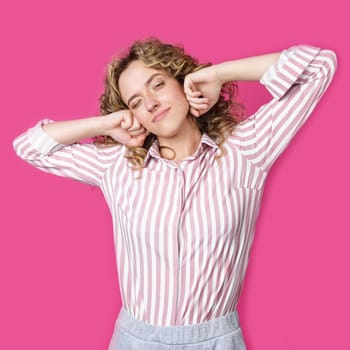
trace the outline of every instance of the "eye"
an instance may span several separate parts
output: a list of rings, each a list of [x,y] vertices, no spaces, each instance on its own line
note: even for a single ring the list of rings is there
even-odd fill
[[[157,89],[164,85],[164,82],[160,81],[161,82],[157,82],[154,86],[154,89]]]
[[[130,108],[133,109],[139,106],[140,102],[140,100],[135,101],[133,104],[131,104]]]

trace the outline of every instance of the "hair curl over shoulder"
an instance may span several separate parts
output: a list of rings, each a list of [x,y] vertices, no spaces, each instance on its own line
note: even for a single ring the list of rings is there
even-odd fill
[[[133,61],[138,60],[142,62],[145,66],[160,70],[179,81],[182,86],[184,79],[187,74],[194,72],[212,64],[199,64],[197,60],[184,52],[183,47],[164,43],[156,38],[151,38],[146,40],[134,42],[128,51],[123,53],[120,58],[114,58],[107,67],[105,82],[105,89],[100,98],[100,111],[102,116],[119,110],[128,109],[127,105],[123,102],[118,85],[120,75],[128,66]],[[191,116],[199,128],[202,133],[207,133],[218,145],[221,149],[226,137],[233,132],[235,126],[242,116],[243,106],[235,100],[238,91],[236,83],[231,82],[223,85],[219,99],[217,102],[209,111],[198,118]],[[135,147],[129,148],[126,157],[131,164],[133,169],[140,170],[143,166],[144,160],[150,147],[156,138],[152,133],[146,139],[142,147]],[[95,137],[95,143],[107,145],[118,143],[110,137]]]

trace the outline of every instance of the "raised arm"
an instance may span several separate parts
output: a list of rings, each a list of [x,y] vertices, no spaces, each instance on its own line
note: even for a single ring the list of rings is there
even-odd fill
[[[335,53],[331,50],[319,48],[307,45],[298,45],[283,51],[279,54],[269,54],[236,61],[228,62],[203,69],[188,76],[184,86],[192,109],[199,115],[204,112],[216,102],[215,96],[219,94],[218,87],[229,79],[247,80],[258,79],[272,95],[271,101],[260,107],[257,112],[236,126],[232,140],[249,160],[263,171],[268,171],[272,165],[307,119],[328,87],[336,71],[337,61]]]
[[[271,53],[262,55],[229,61],[207,67],[186,76],[184,84],[184,88],[186,95],[191,107],[191,113],[197,117],[208,111],[217,101],[223,84],[232,81],[256,81],[260,80],[263,75],[269,67],[275,63],[280,58],[280,53]]]
[[[129,110],[123,110],[102,116],[78,119],[66,121],[61,121],[50,123],[43,125],[43,130],[51,137],[59,143],[68,145],[80,141],[84,139],[102,135],[109,136],[122,144],[132,147],[142,145],[147,131],[138,123]]]
[[[18,156],[30,164],[43,171],[57,175],[70,178],[93,185],[98,186],[106,170],[118,154],[122,155],[122,149],[120,144],[115,147],[101,147],[92,143],[78,144],[83,139],[101,135],[107,135],[112,137],[117,141],[124,144],[133,146],[143,144],[146,134],[144,128],[139,125],[132,117],[129,111],[118,111],[105,116],[79,119],[75,120],[54,122],[46,119],[38,122],[35,126],[29,129],[14,140],[14,148]]]

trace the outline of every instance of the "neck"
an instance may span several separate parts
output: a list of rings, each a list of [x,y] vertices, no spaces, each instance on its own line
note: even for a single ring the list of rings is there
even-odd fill
[[[170,137],[158,137],[159,145],[164,148],[160,148],[160,153],[162,157],[173,160],[178,162],[192,155],[196,150],[200,142],[201,138],[201,134],[199,129],[195,122],[188,117],[186,124],[185,122],[180,132],[174,136]]]

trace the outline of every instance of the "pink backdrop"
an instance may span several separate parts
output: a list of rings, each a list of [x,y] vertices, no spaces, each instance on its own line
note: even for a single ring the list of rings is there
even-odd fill
[[[139,1],[23,1],[15,0],[0,4],[1,62],[0,66],[1,102],[0,153],[1,157],[0,316],[0,349],[61,350],[103,350],[107,348],[120,305],[110,214],[99,190],[75,182],[39,172],[16,157],[12,149],[12,139],[41,118],[66,119],[96,115],[98,111],[98,98],[103,88],[104,67],[118,49],[129,45],[132,40],[153,35],[174,43],[183,43],[189,52],[201,60],[214,62],[283,49],[294,44],[305,43],[333,49],[337,52],[339,68],[333,83],[308,122],[273,168],[268,181],[239,309],[243,332],[249,349],[275,350],[350,349],[349,331],[350,295],[349,268],[349,147],[348,138],[350,123],[348,114],[349,90],[345,85],[349,78],[349,22],[344,0],[335,0],[330,2],[295,0],[290,3],[277,0],[239,2],[218,0],[206,5],[204,1]],[[270,97],[257,83],[246,83],[241,86],[241,95],[250,113]]]

